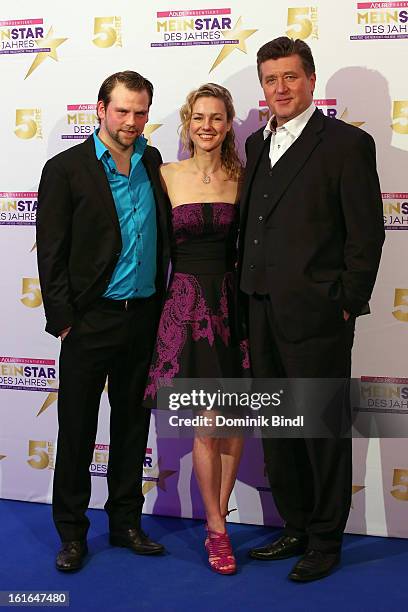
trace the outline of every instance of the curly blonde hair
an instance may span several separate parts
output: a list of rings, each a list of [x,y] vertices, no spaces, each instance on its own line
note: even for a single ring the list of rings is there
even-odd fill
[[[235,110],[230,92],[222,86],[214,83],[206,83],[188,94],[185,104],[180,108],[181,130],[181,139],[184,149],[190,152],[191,158],[194,154],[194,144],[191,139],[189,133],[190,123],[194,105],[197,100],[202,97],[213,97],[222,100],[225,106],[228,121],[231,122],[231,128],[227,133],[221,148],[221,160],[223,168],[229,178],[235,180],[239,179],[242,171],[242,165],[236,150],[234,128],[233,130],[232,122],[235,115]]]

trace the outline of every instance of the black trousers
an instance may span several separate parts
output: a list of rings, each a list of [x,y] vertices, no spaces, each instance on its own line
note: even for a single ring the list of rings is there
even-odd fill
[[[284,534],[308,539],[308,548],[327,552],[339,551],[351,503],[352,477],[352,447],[350,438],[293,438],[279,439],[263,438],[263,444],[266,468],[273,496],[278,510],[285,523]],[[249,296],[249,338],[251,361],[254,378],[349,378],[351,371],[351,352],[354,335],[354,318],[350,319],[336,331],[327,330],[327,334],[290,344],[282,335],[276,323],[271,303],[268,296]]]
[[[151,413],[142,403],[147,376],[155,340],[158,317],[158,299],[154,296],[131,301],[128,310],[123,303],[100,299],[85,312],[78,315],[70,332],[62,343],[60,358],[60,383],[58,399],[58,416],[59,428],[53,490],[53,515],[55,524],[62,541],[85,539],[90,524],[86,515],[91,493],[91,479],[89,468],[92,461],[97,430],[100,399],[108,376],[108,394],[111,411],[110,418],[110,446],[107,476],[108,498],[104,508],[108,512],[110,532],[138,527],[144,499],[142,489],[143,466]]]

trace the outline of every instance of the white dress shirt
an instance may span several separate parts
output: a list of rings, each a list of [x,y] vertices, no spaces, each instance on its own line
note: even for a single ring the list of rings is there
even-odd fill
[[[275,116],[272,116],[269,120],[264,130],[263,135],[265,140],[271,133],[271,139],[269,155],[272,168],[280,158],[300,135],[316,109],[314,102],[303,112],[294,118],[288,121],[281,126],[274,129],[273,124]]]

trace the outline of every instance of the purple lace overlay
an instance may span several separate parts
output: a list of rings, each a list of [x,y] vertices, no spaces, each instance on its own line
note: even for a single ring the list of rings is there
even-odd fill
[[[218,230],[223,230],[227,234],[236,216],[236,210],[235,205],[231,204],[219,203],[213,203],[213,219],[214,227]]]
[[[195,235],[200,235],[204,224],[203,219],[203,204],[182,204],[172,209],[173,231],[176,244],[179,244],[189,239]]]
[[[237,208],[232,204],[218,202],[213,203],[186,203],[173,208],[173,256],[176,263],[170,283],[159,325],[154,358],[150,368],[145,398],[155,398],[158,388],[180,375],[200,377],[203,371],[212,371],[212,360],[223,364],[222,369],[226,366],[228,372],[237,370],[238,377],[250,366],[247,340],[238,345],[237,338],[231,338],[232,320],[234,316],[234,292],[235,274],[232,263],[235,252],[237,225]],[[206,349],[205,345],[213,348],[214,354]],[[184,265],[193,269],[179,269]]]
[[[193,342],[204,338],[212,346],[217,335],[227,347],[230,343],[230,332],[228,312],[228,294],[232,291],[233,273],[226,273],[223,280],[219,308],[217,312],[211,312],[203,295],[201,287],[195,276],[182,273],[175,273],[173,279],[160,321],[156,346],[156,360],[151,366],[145,396],[155,397],[160,380],[169,381],[180,372],[179,357],[187,339],[188,328],[190,328]],[[243,354],[243,368],[246,358]]]
[[[240,346],[242,363],[242,368],[245,370],[249,370],[250,368],[249,344],[248,339],[245,339],[240,342]]]
[[[182,204],[177,206],[172,209],[173,231],[176,245],[206,233],[206,229],[203,214],[205,204],[199,203],[190,203],[188,204]],[[212,215],[212,220],[211,224],[207,229],[211,232],[216,231],[221,233],[226,237],[230,233],[236,219],[236,213],[237,209],[235,205],[226,203],[211,203]]]

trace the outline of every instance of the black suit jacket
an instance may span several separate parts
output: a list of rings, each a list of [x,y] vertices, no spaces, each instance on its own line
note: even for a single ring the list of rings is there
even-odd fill
[[[327,118],[317,109],[299,137],[274,166],[273,198],[269,198],[264,223],[263,247],[265,251],[267,287],[278,324],[289,341],[297,341],[307,337],[326,333],[332,328],[343,324],[343,309],[356,316],[368,311],[368,304],[377,274],[384,237],[381,193],[376,169],[375,146],[372,137],[362,130],[338,120]],[[248,202],[255,171],[265,144],[262,128],[246,139],[247,163],[241,201],[241,221],[239,263],[242,273],[247,273],[247,262],[243,250],[246,221],[251,212]],[[265,187],[272,178],[264,177]]]
[[[121,232],[115,205],[102,162],[96,158],[93,136],[86,141],[55,156],[45,164],[41,178],[38,196],[37,225],[37,250],[40,281],[47,323],[46,330],[56,336],[64,329],[72,325],[75,312],[83,309],[104,293],[108,286],[122,248]],[[170,253],[169,244],[169,208],[162,189],[158,170],[162,160],[159,151],[147,145],[142,159],[154,191],[157,212],[158,246],[156,289],[160,292],[164,292]]]

